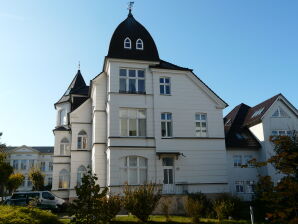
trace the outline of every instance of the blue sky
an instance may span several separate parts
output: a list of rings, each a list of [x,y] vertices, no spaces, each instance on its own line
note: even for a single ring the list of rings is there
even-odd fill
[[[154,38],[161,58],[181,66],[193,68],[195,73],[222,98],[229,104],[225,114],[235,106],[242,102],[252,106],[281,92],[296,108],[298,104],[297,90],[298,76],[298,1],[290,0],[248,0],[189,0],[185,1],[171,0],[135,0],[133,12],[135,18],[145,26]],[[62,95],[76,73],[78,61],[81,60],[81,71],[87,83],[101,71],[104,57],[107,53],[110,39],[117,25],[127,17],[127,0],[89,0],[85,1],[71,0],[25,0],[0,1],[0,100],[1,104],[0,123],[0,132],[4,132],[1,141],[9,145],[26,145],[37,146],[54,144],[54,137],[52,131],[55,125],[56,114],[53,105]]]

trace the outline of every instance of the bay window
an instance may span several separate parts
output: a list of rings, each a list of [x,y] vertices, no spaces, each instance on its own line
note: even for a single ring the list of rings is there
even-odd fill
[[[144,109],[136,109],[120,108],[119,114],[120,120],[120,136],[146,136],[146,110]]]
[[[145,93],[145,72],[144,70],[134,69],[126,69],[122,68],[121,70],[120,68],[119,81],[119,92],[130,93]]]

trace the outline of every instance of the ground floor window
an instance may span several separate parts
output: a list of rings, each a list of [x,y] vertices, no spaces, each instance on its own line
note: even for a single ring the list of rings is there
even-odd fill
[[[124,158],[123,165],[124,165],[121,171],[122,175],[121,173],[123,183],[126,183],[130,185],[138,185],[143,184],[147,182],[147,159],[143,157],[137,156],[128,156]]]
[[[69,187],[69,172],[65,169],[64,169],[60,171],[59,176],[59,188],[61,189],[65,189]]]
[[[255,181],[251,181],[247,180],[249,181],[235,181],[235,187],[236,193],[254,193],[255,189]]]
[[[80,187],[82,184],[82,180],[83,176],[87,173],[87,169],[83,166],[81,166],[78,168],[77,175],[77,187]]]

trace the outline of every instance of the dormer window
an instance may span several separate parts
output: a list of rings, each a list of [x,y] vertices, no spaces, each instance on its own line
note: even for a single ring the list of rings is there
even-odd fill
[[[127,49],[131,49],[131,42],[130,38],[126,37],[128,38],[125,38],[124,43],[124,48]]]
[[[143,41],[140,39],[139,38],[136,42],[136,49],[139,50],[143,50]]]

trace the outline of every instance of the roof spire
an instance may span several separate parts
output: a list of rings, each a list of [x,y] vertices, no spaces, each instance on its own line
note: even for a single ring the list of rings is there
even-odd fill
[[[78,70],[80,70],[80,60],[78,63]]]
[[[128,4],[129,15],[133,15],[132,14],[131,12],[133,7],[134,1],[133,3],[132,1],[128,3]]]

